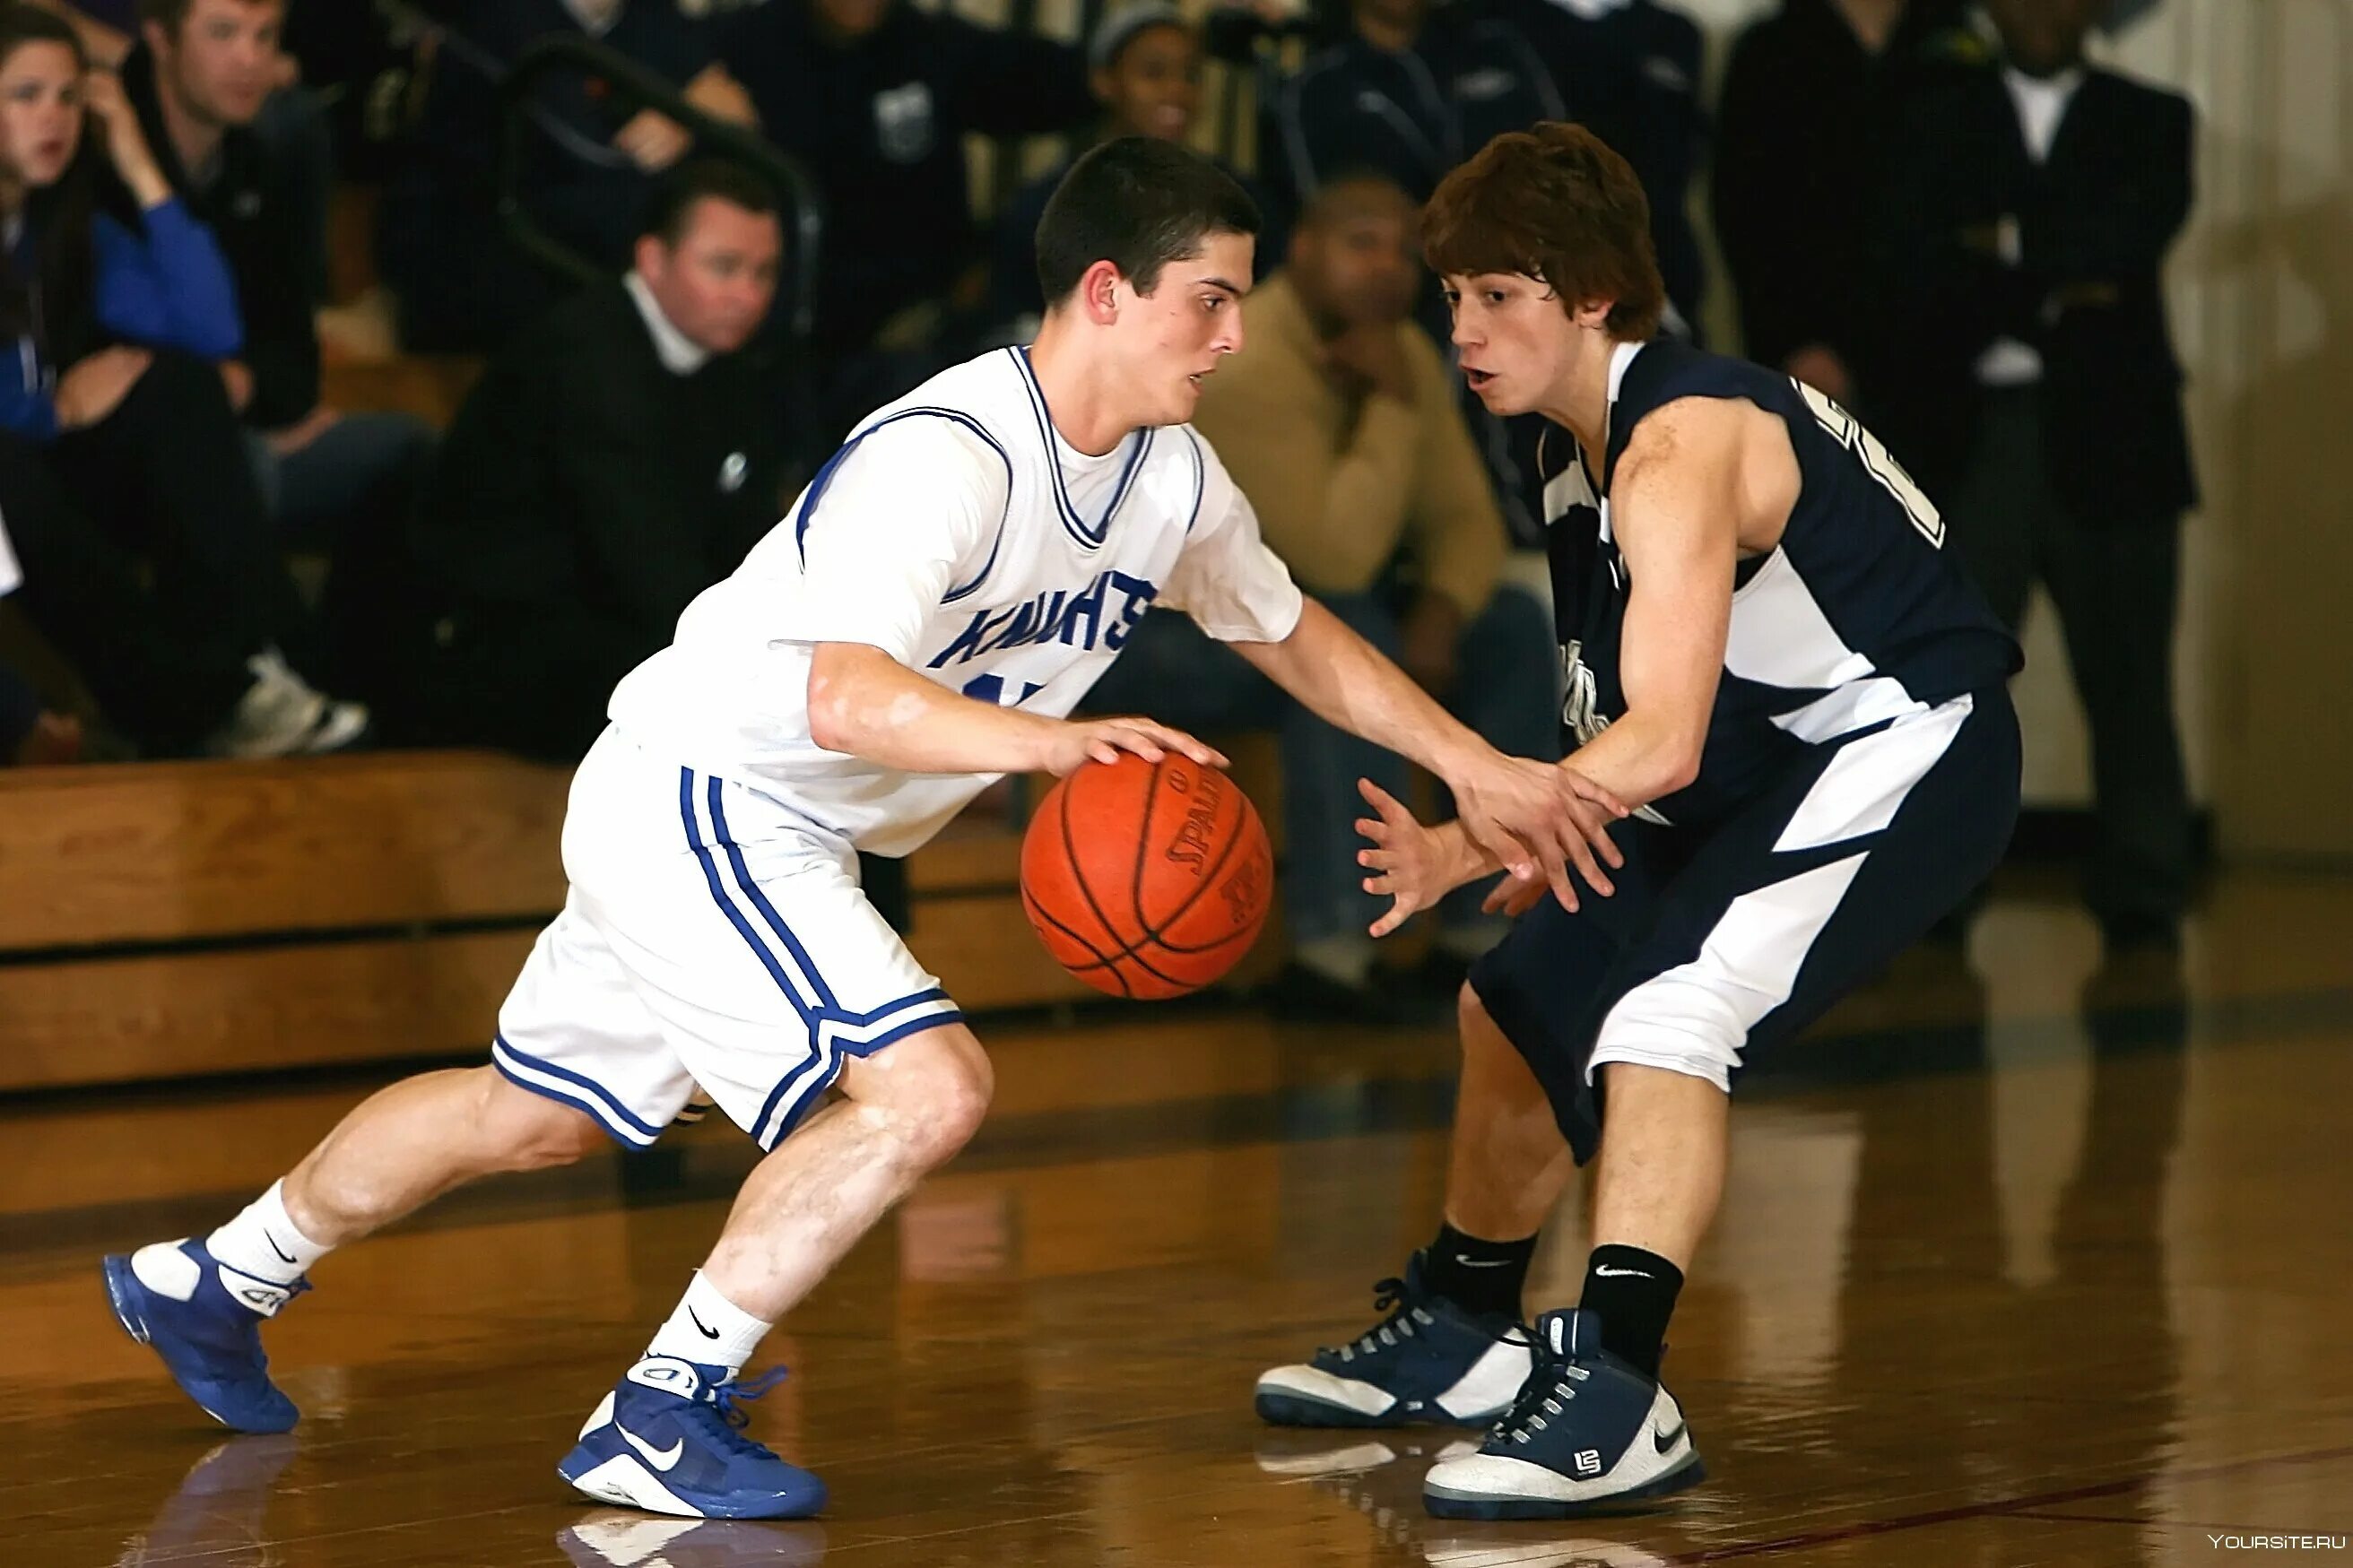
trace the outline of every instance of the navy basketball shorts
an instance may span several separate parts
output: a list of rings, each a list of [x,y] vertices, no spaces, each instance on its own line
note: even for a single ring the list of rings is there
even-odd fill
[[[1472,966],[1468,981],[1489,1015],[1534,1070],[1580,1164],[1591,1159],[1599,1142],[1601,1066],[1620,1061],[1699,1076],[1729,1091],[1748,1056],[1790,1038],[1959,905],[1996,868],[2018,815],[2021,756],[2017,721],[2006,690],[1999,688],[1956,699],[1850,740],[1822,745],[1724,820],[1703,829],[1627,821],[1611,829],[1628,861],[1608,899],[1585,890],[1577,914],[1546,897]]]

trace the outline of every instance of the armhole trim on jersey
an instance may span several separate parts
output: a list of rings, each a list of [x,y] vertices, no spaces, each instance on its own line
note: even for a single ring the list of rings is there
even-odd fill
[[[1206,457],[1199,436],[1187,426],[1185,429],[1193,457],[1195,479],[1193,503],[1185,531],[1188,537],[1198,519],[1206,490]]]
[[[856,433],[827,460],[811,482],[800,504],[796,520],[795,542],[806,565],[805,538],[809,523],[839,467],[866,437],[900,420],[922,416],[946,418],[965,426],[987,444],[1005,466],[1008,497],[990,552],[978,574],[967,583],[949,590],[943,602],[950,602],[966,595],[979,586],[994,565],[1002,540],[1014,478],[1013,463],[1002,444],[968,414],[951,408],[927,405],[901,410]]]

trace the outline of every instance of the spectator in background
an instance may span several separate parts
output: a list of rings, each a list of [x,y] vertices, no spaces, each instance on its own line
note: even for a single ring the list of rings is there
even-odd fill
[[[1668,296],[1667,330],[1683,338],[1696,337],[1705,282],[1702,254],[1690,210],[1691,184],[1706,143],[1706,116],[1699,99],[1704,39],[1691,18],[1653,0],[1494,0],[1493,13],[1521,30],[1544,61],[1574,118],[1592,130],[1631,164],[1649,200],[1654,247]]]
[[[79,669],[114,722],[144,750],[253,756],[335,749],[357,739],[368,723],[364,707],[328,700],[292,670],[285,654],[308,651],[300,599],[276,555],[222,379],[213,363],[242,353],[233,288],[217,247],[165,182],[115,78],[88,69],[74,29],[49,12],[16,2],[0,5],[0,196],[11,241],[0,279],[0,328],[17,341],[19,374],[0,383],[0,503],[26,578],[22,595],[28,617]],[[135,555],[147,557],[153,583],[142,582]]]
[[[409,603],[395,606],[391,660],[372,687],[395,737],[426,742],[489,745],[550,761],[576,761],[604,727],[606,701],[622,675],[670,641],[681,613],[699,592],[731,571],[778,513],[781,459],[770,370],[744,350],[773,303],[783,243],[776,195],[733,164],[685,164],[658,192],[626,277],[587,288],[518,334],[470,393],[452,426],[408,544]]]
[[[1417,202],[1426,200],[1443,176],[1497,133],[1524,128],[1540,120],[1568,120],[1572,112],[1548,67],[1521,28],[1501,12],[1451,10],[1433,15],[1429,0],[1352,0],[1350,37],[1310,57],[1268,105],[1260,134],[1260,165],[1279,204],[1295,212],[1337,173],[1370,169],[1385,174]]]
[[[1999,65],[1956,71],[1911,106],[1882,220],[1900,334],[1889,360],[1904,368],[1876,399],[1875,423],[1945,510],[1951,539],[2000,615],[2015,626],[2037,579],[2054,603],[2089,731],[2097,831],[2085,893],[2112,952],[2173,946],[2192,874],[2193,828],[2171,687],[2181,519],[2197,496],[2162,289],[2161,267],[2192,202],[2193,114],[2186,99],[2087,64],[2083,47],[2104,0],[1987,0],[2003,47]]]
[[[1067,132],[1087,125],[1097,112],[1083,54],[1070,44],[984,26],[899,0],[775,0],[729,17],[723,33],[727,58],[751,97],[766,136],[804,165],[824,196],[827,222],[814,299],[815,344],[825,388],[814,434],[828,447],[861,415],[909,389],[965,347],[944,339],[950,321],[978,310],[987,286],[983,238],[972,213],[965,139],[968,132],[998,137]]]
[[[1779,9],[1746,28],[1734,46],[1722,89],[1712,193],[1715,227],[1736,289],[1746,357],[1788,373],[1841,403],[1867,411],[1886,310],[1881,278],[1866,242],[1882,166],[1906,99],[1917,92],[1936,61],[1968,46],[1958,27],[1958,0],[1783,0]]]
[[[230,268],[242,313],[244,349],[221,367],[232,405],[243,417],[259,479],[285,539],[332,552],[349,529],[396,529],[405,521],[433,444],[430,428],[413,416],[396,413],[346,415],[321,403],[321,355],[312,313],[318,301],[307,276],[315,237],[303,233],[308,205],[293,194],[307,183],[307,172],[283,168],[251,128],[283,71],[277,40],[284,0],[141,0],[142,42],[123,63],[122,80],[162,173],[180,200],[214,232]]]
[[[1284,268],[1243,302],[1246,347],[1206,382],[1195,421],[1256,508],[1264,537],[1300,583],[1500,750],[1525,757],[1558,754],[1553,693],[1557,658],[1546,608],[1497,582],[1506,538],[1442,358],[1408,316],[1420,282],[1414,202],[1386,176],[1342,174],[1324,183],[1300,219]],[[1310,1017],[1397,1022],[1419,1011],[1375,970],[1370,926],[1384,901],[1363,891],[1356,858],[1360,776],[1409,799],[1405,763],[1271,694],[1248,666],[1171,612],[1154,612],[1092,699],[1103,711],[1150,710],[1185,727],[1213,729],[1275,721],[1283,731],[1286,914],[1295,958],[1269,999],[1279,1010]],[[1440,906],[1437,947],[1424,976],[1434,999],[1452,997],[1469,963],[1502,930],[1478,910],[1482,889],[1463,889]]]
[[[529,43],[549,35],[593,38],[677,87],[688,103],[716,119],[747,126],[754,121],[749,100],[721,62],[714,25],[682,0],[499,0],[499,4],[448,8],[455,19],[439,34],[427,89],[407,154],[387,180],[378,217],[381,269],[398,299],[400,339],[411,350],[491,351],[516,324],[532,319],[566,289],[506,238],[497,209],[491,154],[500,132],[499,86]],[[628,259],[635,225],[659,174],[687,154],[692,141],[685,128],[652,109],[638,107],[604,80],[567,68],[544,79],[531,105],[532,149],[518,185],[525,210],[544,230],[593,263],[618,270]]]
[[[1185,143],[1191,136],[1200,105],[1202,47],[1199,33],[1175,6],[1159,0],[1144,0],[1111,13],[1098,25],[1087,46],[1091,86],[1103,109],[1094,141],[1134,135]],[[1035,234],[1048,200],[1082,146],[1052,170],[1022,186],[1009,198],[996,225],[989,271],[990,298],[984,310],[985,336],[1002,342],[1025,342],[1034,335],[1044,310],[1036,271]],[[1282,255],[1279,237],[1261,231],[1255,257],[1261,277]],[[1252,181],[1220,162],[1221,168],[1264,205]]]

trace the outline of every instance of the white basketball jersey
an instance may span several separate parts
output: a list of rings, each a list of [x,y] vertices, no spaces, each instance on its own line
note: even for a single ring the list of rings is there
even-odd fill
[[[1204,439],[1188,426],[1139,429],[1102,458],[1077,453],[1056,432],[1024,350],[1008,347],[953,368],[866,418],[733,575],[703,592],[682,615],[673,643],[622,680],[608,709],[615,724],[646,749],[747,784],[810,823],[878,854],[904,855],[926,841],[997,774],[913,774],[817,746],[810,734],[806,695],[814,644],[842,641],[873,646],[950,690],[1057,718],[1068,716],[1153,605],[1182,608],[1220,641],[1280,641],[1295,627],[1303,600],[1284,567],[1261,542],[1255,515]]]

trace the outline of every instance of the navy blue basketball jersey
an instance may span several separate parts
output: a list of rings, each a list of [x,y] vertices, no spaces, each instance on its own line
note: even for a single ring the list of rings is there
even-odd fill
[[[1611,363],[1606,452],[1598,464],[1551,430],[1545,452],[1566,451],[1559,467],[1540,456],[1556,621],[1567,673],[1566,749],[1584,744],[1626,710],[1619,650],[1630,577],[1612,530],[1608,492],[1617,463],[1643,418],[1663,405],[1690,396],[1744,399],[1784,420],[1800,471],[1800,492],[1775,550],[1739,563],[1724,666],[1697,779],[1644,813],[1672,825],[1707,823],[1750,796],[1808,748],[1849,737],[2005,680],[2021,663],[2017,644],[1945,549],[1945,527],[1936,508],[1873,437],[1832,400],[1781,374],[1662,339],[1619,347]]]

